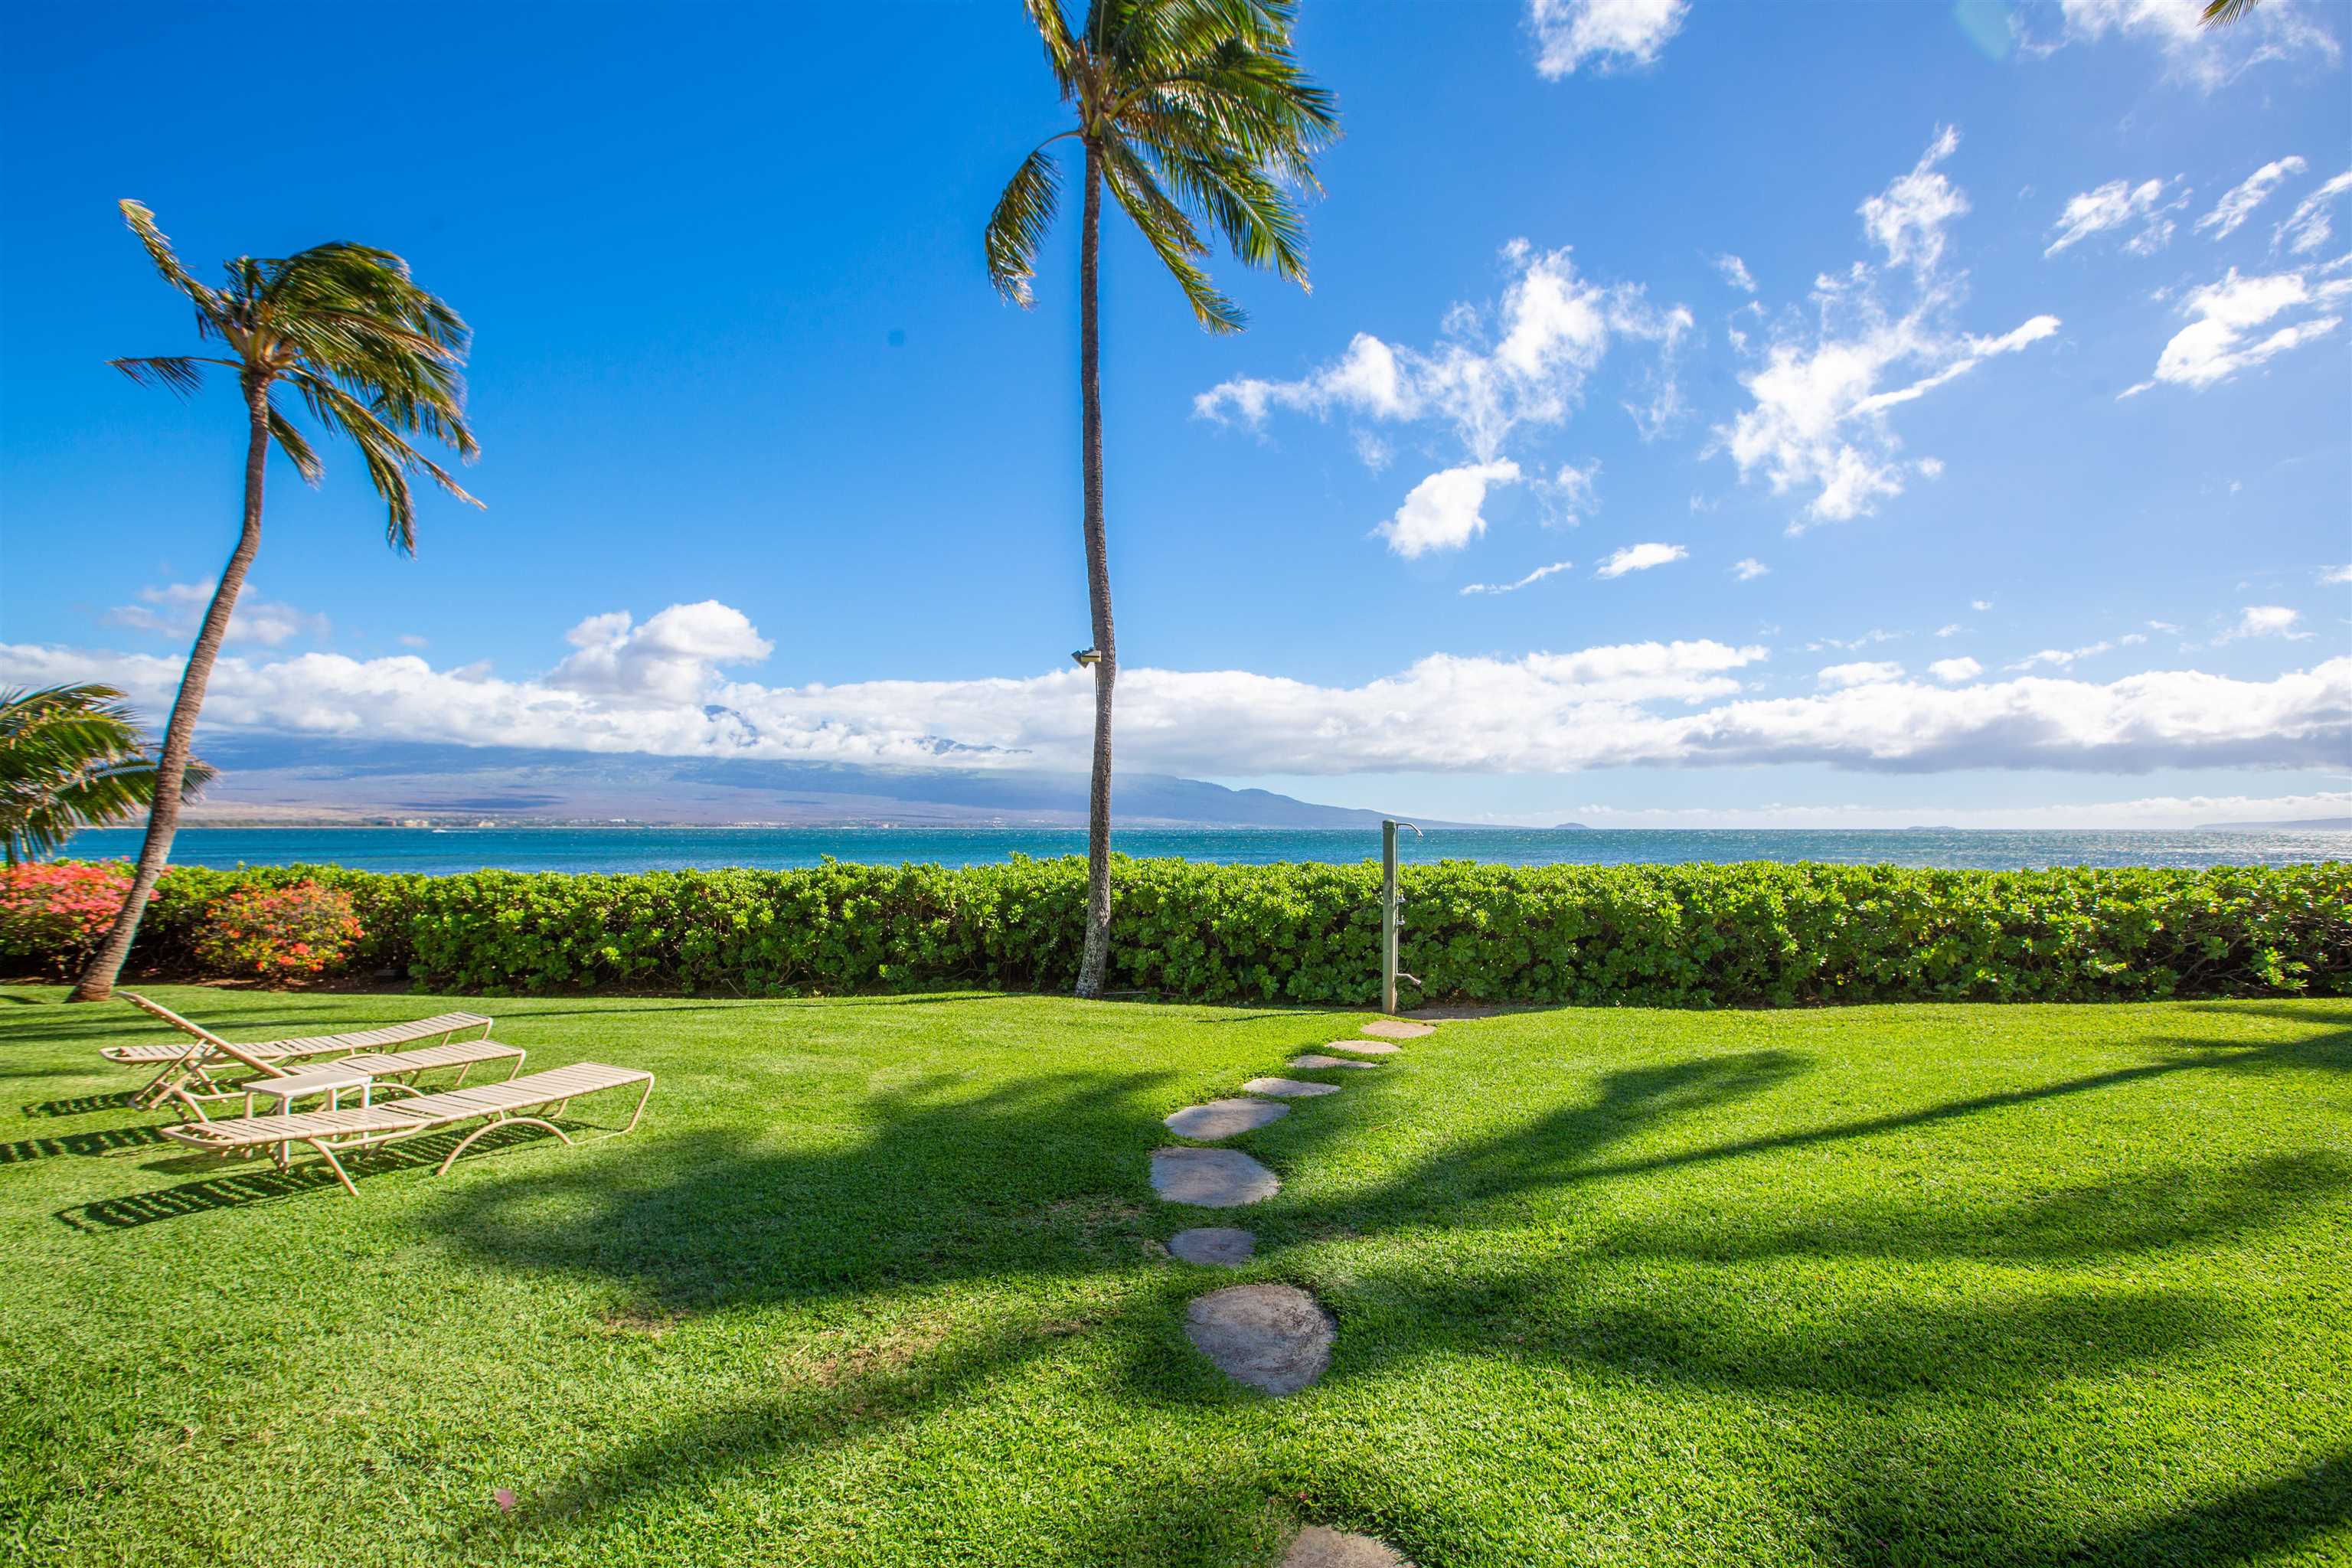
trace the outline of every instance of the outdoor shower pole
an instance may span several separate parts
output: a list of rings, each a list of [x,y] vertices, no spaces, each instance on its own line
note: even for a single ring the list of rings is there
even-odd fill
[[[1393,1015],[1397,1010],[1398,924],[1397,821],[1384,819],[1382,826],[1381,959],[1381,1011]]]

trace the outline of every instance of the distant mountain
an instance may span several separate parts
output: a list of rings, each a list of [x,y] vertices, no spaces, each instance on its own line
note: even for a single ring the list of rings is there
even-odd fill
[[[1017,769],[896,769],[838,764],[264,736],[205,737],[198,751],[221,774],[187,815],[189,825],[422,820],[432,824],[630,823],[702,825],[1072,826],[1085,824],[1087,781],[1082,774]],[[1115,795],[1118,821],[1129,825],[1289,828],[1378,826],[1382,812],[1316,805],[1263,790],[1238,790],[1171,774],[1118,774]]]
[[[1590,831],[1593,830],[1584,824],[1577,822],[1564,822],[1555,824],[1552,830],[1559,831],[1573,830],[1578,831]]]
[[[2352,816],[2287,820],[2272,822],[2230,822],[2200,825],[2197,831],[2221,832],[2319,831],[2352,831]]]

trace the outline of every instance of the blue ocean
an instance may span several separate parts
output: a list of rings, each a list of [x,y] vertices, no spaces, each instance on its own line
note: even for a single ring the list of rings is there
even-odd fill
[[[401,827],[194,827],[178,833],[172,859],[192,866],[330,864],[375,871],[444,874],[484,868],[577,872],[618,872],[683,868],[809,867],[824,860],[962,866],[1085,853],[1085,834],[1076,830],[1003,828],[579,827],[405,828]],[[2352,831],[2295,831],[1709,830],[1496,828],[1403,833],[1399,855],[1407,864],[1465,859],[1512,865],[1797,861],[1993,869],[2055,867],[2190,867],[2288,864],[2352,858]],[[1139,829],[1117,833],[1115,847],[1128,856],[1245,864],[1298,861],[1349,863],[1378,858],[1381,839],[1376,829]],[[66,853],[79,858],[128,858],[138,851],[138,831],[114,828],[77,834]]]

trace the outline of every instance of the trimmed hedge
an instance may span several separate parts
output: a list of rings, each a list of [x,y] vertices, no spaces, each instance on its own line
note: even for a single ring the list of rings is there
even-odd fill
[[[1778,863],[1517,867],[1454,861],[1403,869],[1402,966],[1423,982],[1414,997],[1607,1005],[1706,1005],[1916,1000],[2129,1000],[2175,996],[2352,993],[2352,863],[2188,870],[2147,868],[1989,872]],[[209,903],[232,888],[313,880],[349,893],[362,931],[353,966],[404,971],[425,988],[489,993],[615,988],[751,994],[803,994],[952,986],[1061,991],[1074,984],[1084,902],[1084,862],[1075,858],[961,868],[828,862],[815,868],[577,875],[488,870],[449,877],[373,874],[329,867],[169,871],[150,908],[135,962],[146,970],[194,973],[194,939]],[[1363,1005],[1378,997],[1378,866],[1234,866],[1119,859],[1110,988],[1197,1000]]]

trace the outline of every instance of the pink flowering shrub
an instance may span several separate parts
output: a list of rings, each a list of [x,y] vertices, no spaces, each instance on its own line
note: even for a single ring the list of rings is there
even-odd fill
[[[0,868],[0,954],[33,961],[58,974],[72,973],[92,952],[108,931],[130,888],[130,879],[120,867],[92,863],[32,864]]]
[[[224,975],[279,979],[319,974],[341,967],[363,932],[348,893],[305,879],[282,887],[246,886],[211,901],[192,944],[196,958],[205,972]]]

